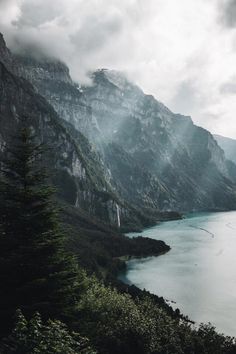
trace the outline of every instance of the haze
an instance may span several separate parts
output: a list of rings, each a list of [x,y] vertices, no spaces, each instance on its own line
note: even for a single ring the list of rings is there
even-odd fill
[[[144,91],[153,95],[175,112],[191,115],[195,123],[204,127],[215,133],[236,138],[236,125],[235,121],[236,101],[236,0],[89,0],[53,0],[0,0],[0,30],[4,35],[10,48],[15,51],[29,51],[37,55],[44,53],[50,56],[57,57],[67,63],[74,79],[83,84],[90,84],[87,72],[103,67],[124,71],[131,79],[141,86]]]

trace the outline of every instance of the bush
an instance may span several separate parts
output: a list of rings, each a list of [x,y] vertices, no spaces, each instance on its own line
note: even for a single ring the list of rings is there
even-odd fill
[[[202,325],[197,329],[182,319],[173,319],[151,299],[148,295],[141,299],[133,300],[130,295],[117,293],[117,290],[107,287],[100,283],[94,278],[89,278],[87,285],[87,289],[81,297],[79,304],[79,315],[80,321],[78,325],[79,332],[88,337],[95,348],[102,354],[201,354],[231,354],[236,353],[235,339],[218,334],[212,326],[208,325]]]

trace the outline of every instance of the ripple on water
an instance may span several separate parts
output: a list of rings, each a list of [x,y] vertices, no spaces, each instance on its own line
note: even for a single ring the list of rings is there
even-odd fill
[[[163,240],[171,246],[171,251],[162,256],[143,259],[132,260],[128,262],[128,269],[125,280],[159,295],[169,300],[174,308],[179,308],[186,315],[198,323],[203,322],[210,322],[216,326],[217,330],[226,334],[236,336],[236,232],[236,212],[225,212],[221,213],[211,213],[193,214],[182,220],[166,222],[143,231],[142,236]],[[131,233],[128,237],[135,237],[140,234]]]

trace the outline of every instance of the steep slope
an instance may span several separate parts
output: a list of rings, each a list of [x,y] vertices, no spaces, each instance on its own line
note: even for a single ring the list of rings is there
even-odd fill
[[[225,155],[227,159],[233,161],[236,165],[236,140],[218,135],[214,135],[214,137],[218,144],[224,151]]]
[[[37,59],[32,57],[27,57],[20,55],[14,55],[13,64],[13,69],[16,75],[23,77],[32,83],[35,88],[53,107],[60,117],[70,123],[87,137],[91,138],[94,134],[99,133],[97,127],[96,122],[93,118],[91,108],[87,103],[85,98],[79,85],[73,82],[69,74],[69,69],[62,62],[48,58]]]
[[[56,111],[65,121],[69,122],[78,130],[88,137],[90,141],[96,148],[102,156],[100,164],[104,163],[104,170],[107,181],[113,188],[113,190],[125,200],[134,205],[135,209],[139,209],[141,213],[146,209],[154,211],[155,217],[161,219],[165,216],[156,212],[159,208],[161,200],[166,197],[165,187],[159,183],[158,179],[140,166],[128,153],[123,150],[121,146],[107,145],[106,140],[105,132],[100,130],[93,112],[81,87],[73,82],[69,75],[68,68],[63,64],[57,61],[50,59],[42,59],[30,58],[19,55],[14,55],[13,64],[13,69],[16,74],[29,80],[35,88],[53,107]],[[113,161],[116,163],[113,169]]]
[[[107,182],[99,159],[91,147],[87,139],[80,133],[75,131],[72,136],[71,131],[74,131],[71,125],[60,119],[54,110],[44,98],[37,94],[31,84],[27,81],[14,75],[0,61],[0,134],[1,152],[4,152],[5,145],[8,144],[10,136],[13,134],[19,123],[20,118],[25,115],[30,118],[30,123],[35,131],[39,139],[50,145],[53,151],[49,158],[49,166],[53,172],[53,178],[59,189],[59,195],[67,202],[85,211],[92,217],[98,218],[102,221],[113,225],[117,225],[117,210],[119,212],[123,227],[130,223],[141,226],[139,219],[135,210],[131,209],[116,196]],[[1,42],[1,53],[9,53],[5,47],[4,41]],[[4,62],[7,62],[6,56],[3,56]],[[9,63],[8,68],[12,67]],[[144,222],[148,220],[143,218]]]
[[[236,200],[235,185],[228,167],[224,154],[211,134],[207,131],[194,125],[190,117],[174,114],[152,96],[144,94],[139,88],[128,81],[121,74],[111,71],[101,70],[94,73],[94,85],[84,89],[84,94],[92,107],[93,114],[96,118],[99,128],[103,133],[104,141],[118,144],[128,153],[135,162],[159,181],[156,188],[160,188],[159,205],[160,209],[194,210],[215,209],[230,209],[236,207]],[[109,161],[111,170],[115,169],[116,162],[114,157]],[[164,191],[163,198],[160,192]]]
[[[12,67],[12,59],[13,61],[12,55],[8,48],[7,47],[3,36],[1,32],[0,35],[0,58],[2,63],[9,69],[13,68]]]
[[[106,179],[116,193],[138,209],[156,213],[157,210],[179,210],[184,211],[214,209],[236,209],[236,194],[234,166],[229,164],[226,160],[222,150],[209,132],[194,125],[190,117],[174,114],[166,107],[150,95],[145,95],[141,89],[127,80],[124,76],[117,72],[106,70],[99,70],[93,74],[94,85],[90,87],[81,87],[73,82],[65,65],[56,61],[44,60],[14,56],[14,70],[17,74],[30,80],[39,93],[46,98],[63,119],[69,122],[78,130],[87,136],[101,156],[103,162]]]

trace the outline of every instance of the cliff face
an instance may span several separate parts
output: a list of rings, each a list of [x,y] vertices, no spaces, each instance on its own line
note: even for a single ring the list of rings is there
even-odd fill
[[[0,54],[1,62],[3,63],[10,69],[12,65],[12,56],[9,50],[6,45],[3,35],[0,32]]]
[[[163,187],[158,188],[158,182],[157,178],[153,178],[148,172],[143,170],[136,162],[132,160],[131,156],[127,156],[128,160],[123,161],[123,157],[126,153],[120,145],[118,149],[103,143],[106,141],[105,129],[100,130],[97,123],[97,120],[82,88],[71,80],[68,69],[65,65],[57,61],[53,61],[48,59],[42,60],[22,56],[18,55],[14,55],[14,65],[13,70],[16,75],[23,77],[31,82],[37,92],[44,97],[54,108],[60,117],[69,122],[79,131],[83,133],[102,156],[100,160],[106,180],[111,185],[114,192],[121,196],[122,199],[127,201],[132,204],[141,211],[146,207],[155,209],[159,209],[159,203],[160,191]],[[129,183],[125,182],[128,175],[134,170],[136,179],[128,178]],[[116,165],[111,174],[112,165],[108,161],[113,161],[113,157],[116,155]]]
[[[236,140],[218,135],[214,135],[215,140],[216,140],[219,145],[224,151],[225,155],[227,159],[233,161],[236,165]]]
[[[47,99],[47,100],[53,107],[59,116],[71,124],[89,138],[97,131],[96,121],[92,117],[91,107],[88,105],[79,85],[73,82],[69,74],[69,70],[66,65],[56,60],[48,59],[37,59],[18,55],[14,55],[14,69],[15,74],[30,81],[38,93]]]
[[[235,208],[236,204],[235,183],[226,161],[224,153],[211,134],[207,131],[194,125],[190,117],[174,114],[152,96],[146,95],[136,86],[132,84],[119,74],[115,72],[102,70],[94,73],[94,86],[85,89],[84,94],[87,100],[91,104],[93,113],[96,118],[99,128],[103,133],[105,143],[110,142],[117,144],[124,150],[137,165],[152,176],[150,181],[157,180],[158,204],[161,209],[194,210]],[[113,157],[107,163],[113,172],[116,168],[117,160]],[[150,197],[156,200],[157,196],[152,192]],[[141,187],[141,194],[144,189]]]
[[[131,209],[116,196],[106,179],[101,161],[94,151],[86,138],[79,132],[75,131],[72,125],[66,122],[60,118],[52,107],[42,96],[38,94],[30,83],[26,80],[17,76],[7,69],[1,61],[0,56],[0,139],[1,153],[4,153],[5,146],[10,143],[10,138],[18,126],[22,116],[26,115],[30,119],[30,123],[37,136],[40,141],[44,142],[52,148],[52,152],[49,157],[48,162],[48,166],[53,173],[53,182],[57,185],[61,199],[75,206],[79,209],[86,211],[92,218],[95,217],[108,224],[117,225],[118,219],[118,211],[123,227],[130,223],[141,225],[135,210]],[[49,75],[58,78],[58,72],[49,73]],[[4,61],[10,69],[11,65],[7,61],[4,56]],[[0,53],[5,52],[3,47]]]
[[[113,71],[99,70],[92,75],[94,84],[90,87],[81,87],[71,80],[68,69],[64,64],[46,59],[41,61],[36,59],[14,56],[14,72],[28,79],[34,87],[54,108],[60,117],[71,124],[88,138],[101,157],[100,161],[106,181],[112,188],[115,193],[139,210],[179,210],[184,211],[214,209],[234,209],[236,205],[236,192],[234,170],[234,166],[227,164],[224,153],[211,134],[207,131],[194,125],[191,118],[172,113],[169,109],[150,95],[145,95],[141,89],[127,80],[122,74]]]

